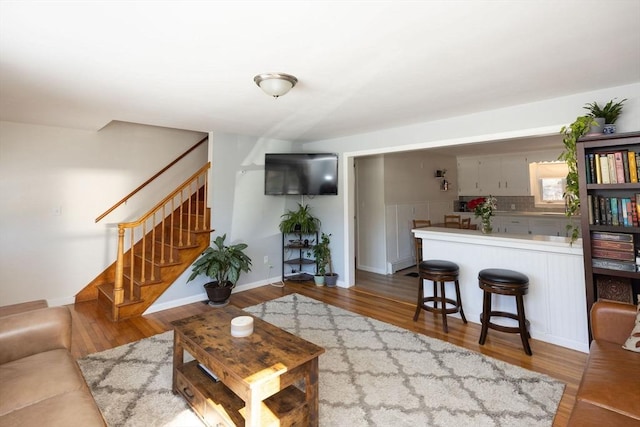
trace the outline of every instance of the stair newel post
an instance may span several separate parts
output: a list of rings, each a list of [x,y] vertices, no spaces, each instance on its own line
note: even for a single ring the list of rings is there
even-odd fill
[[[122,304],[124,300],[123,278],[124,272],[124,242],[125,230],[123,226],[119,224],[118,229],[118,244],[116,265],[116,269],[114,291],[114,305],[113,303],[114,318],[117,318],[117,305]]]

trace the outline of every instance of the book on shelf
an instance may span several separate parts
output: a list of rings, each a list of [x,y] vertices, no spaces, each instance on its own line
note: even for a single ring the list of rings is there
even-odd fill
[[[598,184],[602,183],[602,177],[601,166],[598,155],[592,153],[591,155],[591,159],[590,161],[595,165],[596,173],[596,178],[594,183],[598,183]]]
[[[636,159],[636,153],[632,151],[628,151],[628,160],[629,164],[630,182],[633,183],[637,183],[638,181],[638,177]]]
[[[637,227],[639,226],[638,219],[638,212],[637,214],[638,207],[635,198],[634,199],[630,199],[631,201],[631,206],[632,222],[632,226]]]
[[[610,179],[609,166],[608,159],[606,155],[607,154],[603,155],[599,155],[599,161],[601,172],[601,182],[598,183],[607,184],[611,183]]]
[[[600,268],[614,270],[632,272],[636,272],[637,268],[635,262],[623,261],[619,261],[607,259],[592,258],[592,266],[596,268]]]
[[[592,225],[593,225],[595,220],[594,211],[593,199],[592,195],[587,195],[588,216],[588,223]]]
[[[593,231],[591,235],[592,240],[605,240],[627,242],[634,242],[634,234],[623,233],[605,232]]]
[[[630,179],[629,160],[628,153],[626,150],[621,152],[622,161],[623,167],[623,181],[621,182],[627,183],[631,182]]]
[[[620,225],[619,221],[618,212],[619,212],[618,199],[614,197],[610,197],[612,198],[609,198],[611,210],[611,225],[615,226],[619,226]]]
[[[591,243],[593,248],[599,248],[612,250],[623,251],[634,253],[634,243],[632,242],[621,241],[607,240],[593,239]]]
[[[605,156],[607,156],[607,160],[609,172],[609,183],[613,184],[618,183],[617,178],[616,168],[615,161],[614,153],[609,153]]]
[[[621,251],[605,249],[604,248],[592,247],[592,257],[597,258],[601,258],[613,260],[630,261],[635,262],[635,253],[632,251]]]
[[[618,183],[622,183],[626,182],[625,179],[624,164],[622,158],[622,152],[618,151],[613,153],[616,173],[616,182]]]

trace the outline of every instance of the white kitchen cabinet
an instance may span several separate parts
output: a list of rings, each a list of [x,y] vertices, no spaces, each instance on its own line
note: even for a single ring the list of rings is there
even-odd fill
[[[529,170],[526,155],[506,155],[504,156],[490,156],[458,158],[458,194],[464,196],[483,195],[506,196],[524,196],[529,195]]]
[[[502,230],[500,232],[512,234],[529,234],[529,219],[525,217],[519,216],[502,216],[501,219]]]
[[[564,216],[560,215],[550,218],[545,217],[543,218],[530,218],[530,228],[531,234],[550,235],[555,236],[568,237],[568,233],[566,227],[569,224],[570,220]],[[575,221],[579,221],[579,219]]]
[[[458,158],[457,165],[458,195],[464,196],[481,195],[478,183],[478,179],[479,163],[477,158],[473,157],[469,157],[465,158]]]

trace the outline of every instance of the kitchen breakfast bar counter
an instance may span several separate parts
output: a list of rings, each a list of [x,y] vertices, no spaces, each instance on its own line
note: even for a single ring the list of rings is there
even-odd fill
[[[581,238],[571,245],[568,238],[552,236],[507,234],[484,234],[480,231],[433,227],[412,229],[415,237],[423,239],[423,259],[442,259],[454,262],[460,266],[459,278],[463,308],[468,321],[478,323],[482,309],[482,292],[478,284],[478,271],[487,268],[504,268],[521,272],[529,277],[529,293],[524,297],[526,316],[530,323],[530,334],[534,339],[585,352],[589,349],[582,243]],[[514,297],[493,296],[493,309],[516,313]],[[455,295],[452,283],[446,283],[447,295]],[[432,287],[428,284],[426,291],[430,294]],[[532,349],[535,354],[535,342]]]

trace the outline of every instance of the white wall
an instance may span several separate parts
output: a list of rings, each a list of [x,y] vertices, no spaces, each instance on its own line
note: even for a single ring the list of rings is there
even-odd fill
[[[228,243],[248,243],[247,253],[252,260],[252,270],[247,274],[243,273],[234,292],[280,280],[282,263],[282,237],[278,227],[281,216],[287,206],[293,205],[300,199],[287,196],[264,196],[264,160],[266,152],[291,152],[291,142],[254,137],[217,133],[212,133],[210,136],[211,145],[212,179],[210,189],[212,212],[212,226],[216,230],[212,235],[212,239],[219,235],[226,234]],[[264,256],[268,257],[268,264],[264,263]]]
[[[356,167],[357,228],[357,254],[358,268],[364,270],[383,274],[385,272],[386,254],[384,188],[384,156],[368,156],[356,159],[355,163]],[[370,232],[374,230],[379,232]]]
[[[413,151],[374,156],[365,156],[356,158],[357,236],[358,245],[356,257],[359,269],[381,274],[387,274],[414,264],[413,237],[410,233],[413,219],[430,219],[434,222],[442,222],[444,214],[453,211],[453,200],[457,199],[456,174],[456,158],[452,156],[444,156],[425,151]],[[452,186],[445,192],[440,190],[441,180],[434,177],[435,170],[446,169]]]
[[[47,299],[50,305],[69,304],[80,290],[115,260],[117,230],[114,225],[154,206],[159,199],[152,193],[154,189],[167,193],[167,181],[163,180],[96,224],[95,218],[205,136],[201,133],[118,122],[114,122],[97,132],[6,122],[0,122],[0,306],[37,299]],[[176,180],[180,183],[207,161],[205,145],[189,156],[187,162],[168,174],[174,189]]]
[[[574,121],[576,117],[585,113],[582,108],[586,103],[595,101],[604,102],[614,98],[627,98],[623,113],[617,123],[618,132],[627,132],[640,130],[640,83],[633,84],[570,95],[496,110],[480,112],[474,114],[402,127],[387,129],[369,133],[307,143],[304,150],[309,151],[320,150],[340,153],[343,164],[348,164],[357,156],[463,144],[471,144],[480,142],[530,136],[550,135],[558,133],[561,127]],[[338,271],[343,279],[343,285],[349,286],[354,284],[355,278],[353,238],[354,234],[353,217],[355,213],[352,198],[354,181],[345,171],[339,193],[338,201],[332,201],[333,207],[325,221],[334,225],[336,230],[341,230],[340,234],[334,232],[334,258],[343,257],[344,270]]]

